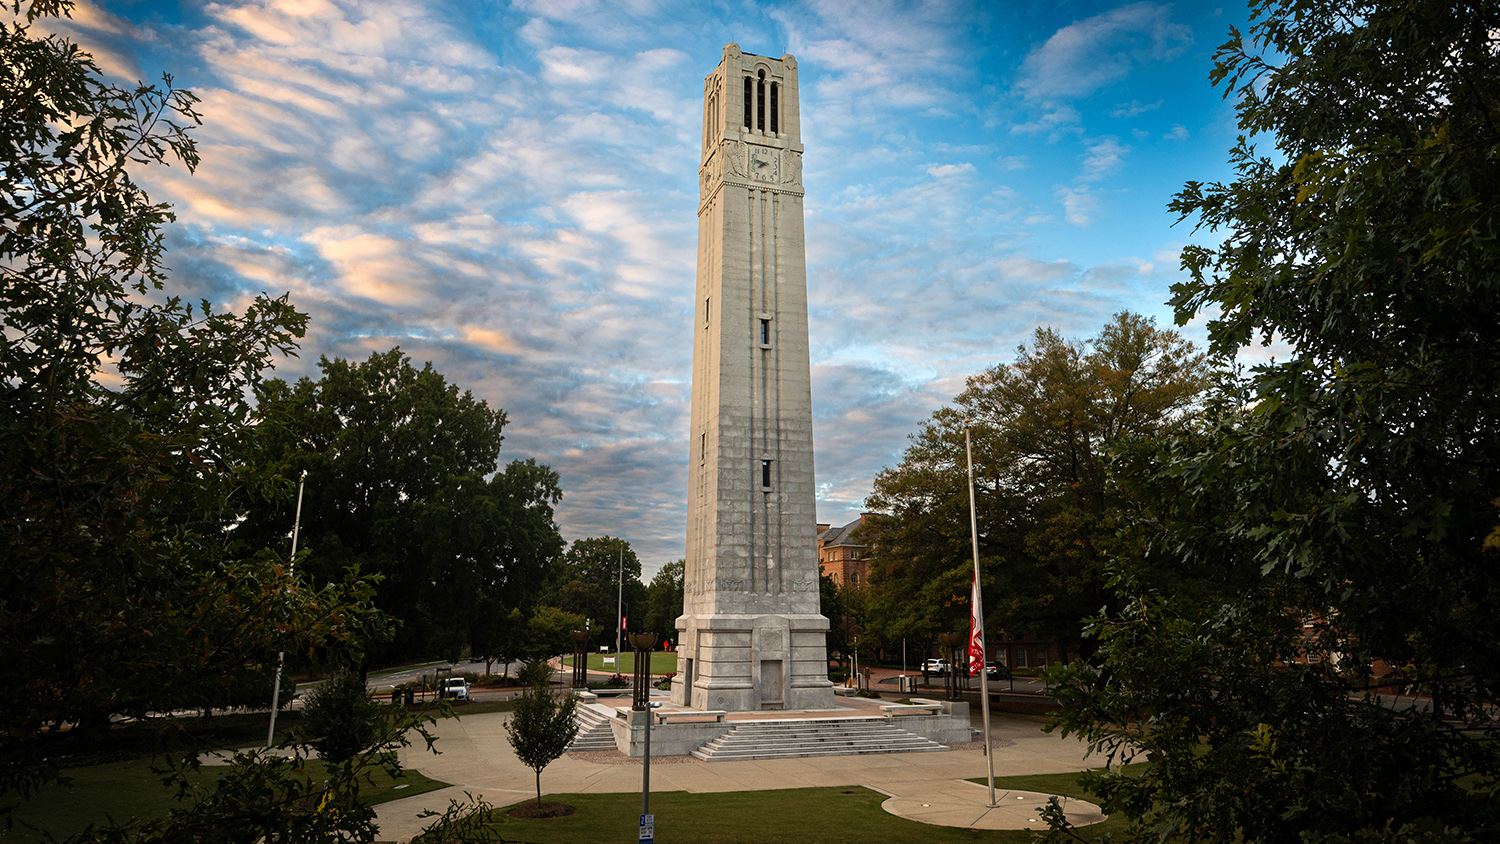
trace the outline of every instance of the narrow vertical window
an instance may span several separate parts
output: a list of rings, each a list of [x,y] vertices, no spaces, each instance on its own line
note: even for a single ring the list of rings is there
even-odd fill
[[[750,129],[752,124],[753,90],[751,77],[746,76],[743,81],[743,128]]]
[[[711,297],[705,297],[704,315],[703,317],[705,329],[710,323],[710,311]]]
[[[704,138],[705,150],[707,150],[718,137],[718,131],[719,125],[717,121],[723,119],[717,112],[717,92],[710,95],[708,107],[705,114],[704,131]]]
[[[771,488],[771,476],[772,460],[761,460],[761,486],[766,489]]]
[[[700,433],[700,461],[706,461],[706,433]]]
[[[779,83],[772,82],[770,88],[770,132],[773,134],[779,134]]]
[[[765,87],[765,73],[762,69],[759,73],[756,89],[756,130],[764,133],[765,127],[766,94]]]
[[[760,344],[765,345],[770,345],[770,319],[760,319]]]

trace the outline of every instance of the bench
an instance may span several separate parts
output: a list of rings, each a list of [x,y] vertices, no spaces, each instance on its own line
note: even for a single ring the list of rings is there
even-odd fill
[[[654,711],[658,724],[664,723],[669,719],[681,719],[705,717],[712,716],[716,722],[722,723],[725,719],[726,711],[718,710],[678,710],[674,711]]]
[[[942,704],[912,703],[914,704],[897,704],[883,705],[879,708],[888,717],[904,714],[913,714],[920,713],[934,715],[940,714],[943,710]]]

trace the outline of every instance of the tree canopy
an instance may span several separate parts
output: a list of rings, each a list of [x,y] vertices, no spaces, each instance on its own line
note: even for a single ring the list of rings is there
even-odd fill
[[[675,624],[678,617],[682,616],[684,604],[684,585],[685,559],[679,559],[662,566],[647,587],[646,604],[647,610],[638,629],[642,631],[653,632],[665,641],[675,641],[677,636]]]
[[[1226,184],[1188,183],[1171,207],[1223,240],[1183,251],[1189,279],[1173,288],[1179,323],[1206,312],[1213,349],[1227,354],[1254,340],[1283,340],[1291,352],[1216,389],[1201,435],[1163,445],[1151,480],[1179,490],[1174,512],[1140,514],[1154,558],[1244,584],[1215,601],[1185,607],[1123,569],[1116,609],[1095,622],[1099,655],[1069,672],[1060,695],[1072,706],[1063,724],[1110,753],[1147,755],[1153,765],[1140,777],[1115,772],[1097,778],[1108,809],[1130,814],[1132,840],[1259,841],[1492,840],[1500,826],[1497,693],[1500,689],[1500,562],[1495,545],[1500,488],[1500,130],[1500,10],[1492,4],[1279,1],[1252,3],[1253,28],[1220,47],[1212,77],[1236,103],[1244,136],[1229,155],[1236,175]]]
[[[284,297],[255,296],[236,314],[168,295],[161,237],[172,212],[145,195],[131,171],[176,161],[191,170],[199,158],[188,129],[197,123],[196,99],[170,82],[126,88],[104,82],[92,57],[64,38],[33,33],[36,17],[67,13],[67,3],[36,3],[0,27],[0,341],[0,607],[0,794],[22,793],[56,773],[48,742],[66,725],[103,730],[111,716],[240,704],[270,698],[270,668],[282,648],[306,657],[359,646],[383,624],[367,604],[369,584],[340,571],[317,590],[295,588],[282,545],[250,546],[230,541],[237,500],[263,501],[285,495],[287,486],[244,462],[252,406],[246,397],[276,356],[291,353],[307,322]]]
[[[292,477],[306,469],[308,479],[301,523],[302,542],[312,553],[308,573],[316,583],[326,581],[351,564],[381,576],[376,605],[402,623],[386,656],[457,656],[465,646],[485,651],[494,632],[486,622],[529,602],[563,545],[553,520],[553,507],[562,497],[556,472],[531,460],[513,461],[496,473],[506,415],[451,384],[428,363],[418,370],[397,347],[356,364],[339,359],[320,359],[321,379],[269,380],[257,386],[258,412],[253,460],[264,469]],[[256,543],[284,534],[293,519],[293,500],[283,500],[272,506],[253,508],[237,532]]]
[[[646,586],[640,580],[642,569],[640,561],[627,541],[609,536],[582,538],[574,541],[549,573],[539,601],[580,616],[590,623],[596,641],[613,645],[622,613],[628,621],[634,615],[635,621],[630,625],[632,632],[642,629],[648,611]]]
[[[1115,524],[1119,492],[1106,481],[1106,463],[1111,450],[1130,442],[1160,437],[1184,424],[1209,376],[1208,360],[1180,336],[1137,314],[1119,313],[1089,342],[1069,341],[1050,329],[1038,329],[1030,346],[1020,346],[1014,363],[1000,364],[968,379],[967,389],[921,427],[899,465],[879,473],[868,506],[882,515],[868,520],[864,536],[873,549],[866,635],[876,644],[889,645],[902,638],[923,641],[966,624],[972,566],[964,427],[972,427],[977,512],[989,628],[1056,635],[1071,652],[1080,646],[1082,623],[1105,602],[1105,556],[1122,541]]]

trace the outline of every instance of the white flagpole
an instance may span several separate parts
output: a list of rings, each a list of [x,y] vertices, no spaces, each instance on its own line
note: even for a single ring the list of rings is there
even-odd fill
[[[268,748],[274,746],[274,731],[277,718],[279,693],[284,663],[284,651],[278,653],[278,665],[273,686],[270,721],[267,744]],[[300,514],[303,498],[303,492],[307,471],[303,470],[299,479],[298,495],[294,519],[294,527],[292,539],[291,554],[289,561],[289,572],[294,572],[300,524]]]
[[[972,597],[972,612],[970,649],[973,644],[973,627],[978,627],[981,644],[983,640],[983,618],[978,543],[971,441],[969,423],[965,420],[965,437],[973,562],[974,566]],[[988,783],[991,808],[996,805],[994,782],[993,750],[991,740],[990,712],[987,679],[987,653],[981,648],[980,666],[982,715],[984,726],[984,751],[988,764]]]

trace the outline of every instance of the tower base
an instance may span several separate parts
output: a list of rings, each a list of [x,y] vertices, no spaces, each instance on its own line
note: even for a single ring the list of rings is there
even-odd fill
[[[702,710],[746,711],[834,709],[833,688],[827,677],[826,635],[830,622],[821,614],[717,614],[705,616],[682,616],[676,620],[679,633],[679,671],[672,684],[671,699],[676,704]]]

